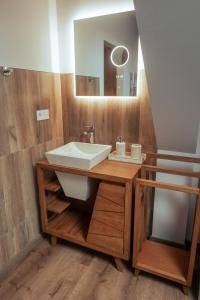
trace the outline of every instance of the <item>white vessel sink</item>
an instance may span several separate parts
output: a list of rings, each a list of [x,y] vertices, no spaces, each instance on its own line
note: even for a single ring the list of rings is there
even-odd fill
[[[109,145],[92,144],[86,143],[74,142],[72,142],[65,145],[55,149],[46,153],[47,158],[50,163],[64,166],[69,167],[77,168],[87,170],[89,170],[102,161],[108,156],[111,150],[111,146]]]
[[[72,142],[48,152],[46,154],[47,159],[49,163],[63,166],[76,168],[85,170],[89,170],[98,164],[102,161],[107,158],[107,157],[111,151],[112,146],[108,145],[92,144],[76,142]],[[91,195],[94,191],[96,187],[95,180],[84,176],[74,175],[56,172],[57,176],[64,191],[66,196],[67,196],[81,200],[87,200]]]

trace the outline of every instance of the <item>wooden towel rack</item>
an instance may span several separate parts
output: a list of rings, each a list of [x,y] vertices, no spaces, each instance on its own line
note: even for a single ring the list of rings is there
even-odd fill
[[[135,269],[135,275],[138,275],[140,271],[145,271],[171,280],[181,284],[185,294],[188,294],[192,281],[194,267],[200,226],[200,172],[195,172],[182,169],[175,169],[152,165],[143,165],[141,172],[141,179],[136,180],[135,210],[134,213],[134,233],[133,256],[133,266]],[[193,230],[191,245],[189,250],[168,245],[148,239],[147,228],[147,210],[148,202],[150,199],[147,195],[147,188],[149,187],[154,189],[156,188],[177,191],[196,195],[196,206]],[[163,173],[198,178],[199,182],[198,188],[182,185],[160,182],[155,180],[155,173]],[[153,153],[147,153],[147,161],[161,159],[187,162],[192,163],[200,163],[200,158],[185,157]]]

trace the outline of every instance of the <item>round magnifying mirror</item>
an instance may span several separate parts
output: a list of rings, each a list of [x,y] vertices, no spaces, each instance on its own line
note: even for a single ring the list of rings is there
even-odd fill
[[[118,67],[122,67],[126,65],[129,60],[129,50],[127,49],[128,48],[122,45],[120,45],[113,48],[113,49],[111,53],[111,61],[114,66]]]

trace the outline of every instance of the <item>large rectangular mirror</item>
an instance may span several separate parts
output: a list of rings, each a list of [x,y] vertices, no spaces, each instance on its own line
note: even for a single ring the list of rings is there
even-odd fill
[[[138,50],[138,31],[136,19],[134,10],[133,11],[84,19],[74,21],[75,60],[75,78],[76,96],[126,96],[136,96],[137,84]]]

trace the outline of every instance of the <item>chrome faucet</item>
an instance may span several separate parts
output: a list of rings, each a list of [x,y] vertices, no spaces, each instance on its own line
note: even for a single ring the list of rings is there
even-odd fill
[[[81,141],[84,142],[94,144],[95,142],[95,128],[94,124],[90,123],[84,123],[83,127],[84,129],[81,135]]]

